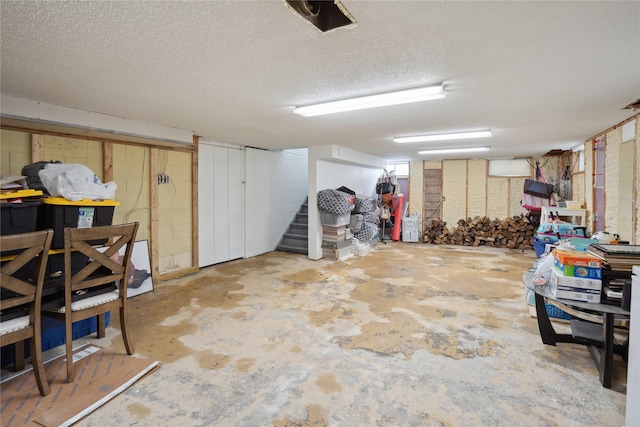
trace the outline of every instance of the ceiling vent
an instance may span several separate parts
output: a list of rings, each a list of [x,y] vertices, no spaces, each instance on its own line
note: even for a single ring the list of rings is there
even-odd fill
[[[635,101],[629,104],[622,109],[631,109],[635,111],[636,110],[640,110],[640,98]]]
[[[314,0],[285,0],[285,2],[291,9],[324,33],[328,31],[355,23],[356,22],[339,0],[330,1]]]
[[[544,154],[544,157],[551,156],[558,156],[562,155],[567,152],[567,150],[557,149],[553,149]]]

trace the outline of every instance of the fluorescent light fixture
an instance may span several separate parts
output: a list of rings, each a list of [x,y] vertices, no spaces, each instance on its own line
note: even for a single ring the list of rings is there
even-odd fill
[[[403,104],[443,98],[445,97],[444,85],[440,84],[436,85],[385,93],[365,96],[321,103],[306,106],[294,107],[294,113],[307,117],[363,109],[385,106]]]
[[[427,142],[432,141],[452,140],[465,139],[478,138],[491,137],[492,133],[491,130],[480,130],[476,131],[472,131],[451,133],[435,134],[413,136],[401,137],[393,137],[394,142],[399,143]]]
[[[484,147],[476,147],[458,148],[438,149],[434,149],[424,150],[418,151],[418,154],[425,155],[438,154],[461,153],[474,152],[478,152],[489,151],[491,147],[482,146]]]

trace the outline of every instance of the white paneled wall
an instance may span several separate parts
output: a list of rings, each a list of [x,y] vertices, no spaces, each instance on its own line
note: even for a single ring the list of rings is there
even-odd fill
[[[306,150],[270,151],[246,148],[245,152],[246,182],[245,188],[246,200],[246,234],[245,256],[250,257],[273,251],[307,195],[308,159]]]

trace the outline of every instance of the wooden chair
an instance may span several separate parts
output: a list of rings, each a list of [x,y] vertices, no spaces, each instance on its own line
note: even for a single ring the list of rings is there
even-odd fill
[[[122,336],[126,350],[129,355],[134,353],[133,344],[127,330],[127,285],[126,274],[132,252],[138,227],[138,222],[129,224],[105,226],[89,228],[64,228],[64,257],[65,261],[64,282],[64,303],[57,307],[47,309],[43,314],[64,320],[65,326],[67,373],[67,382],[73,382],[73,372],[72,323],[97,316],[97,337],[103,337],[105,332],[105,313],[118,309]],[[80,252],[88,257],[88,263],[79,271],[72,271],[72,252]],[[118,284],[118,289],[80,299],[82,295],[91,295],[101,288],[107,287],[114,282]],[[117,256],[118,251],[126,246],[123,258]],[[99,249],[93,245],[97,242],[108,242]]]
[[[5,319],[10,312],[18,316],[8,320],[0,322],[0,346],[14,344],[14,370],[24,369],[24,340],[30,339],[31,359],[36,380],[40,394],[46,396],[51,392],[46,376],[42,356],[41,317],[41,303],[43,286],[48,255],[53,235],[53,230],[40,231],[0,236],[0,250],[6,259],[0,268],[0,286],[2,290],[2,297],[0,301],[0,308]]]

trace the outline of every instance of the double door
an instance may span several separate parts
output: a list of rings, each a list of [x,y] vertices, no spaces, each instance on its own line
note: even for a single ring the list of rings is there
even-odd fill
[[[198,156],[198,224],[199,266],[202,267],[244,257],[244,149],[218,145],[205,142],[200,142]]]

